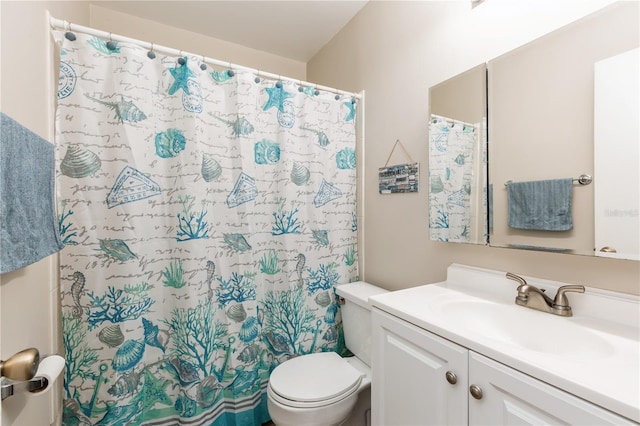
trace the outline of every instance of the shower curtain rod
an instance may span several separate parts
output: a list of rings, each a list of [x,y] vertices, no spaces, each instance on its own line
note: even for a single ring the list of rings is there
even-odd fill
[[[202,58],[203,62],[218,66],[255,73],[256,75],[276,80],[282,80],[294,82],[302,86],[308,86],[316,89],[347,96],[357,99],[361,99],[361,95],[357,93],[349,92],[300,80],[239,65],[228,62],[218,60],[189,52],[131,38],[71,23],[67,21],[50,17],[50,26],[54,29],[66,30],[71,32],[75,31],[84,33],[102,38],[107,38],[110,40],[136,44],[155,52],[159,52],[171,55],[188,55]]]

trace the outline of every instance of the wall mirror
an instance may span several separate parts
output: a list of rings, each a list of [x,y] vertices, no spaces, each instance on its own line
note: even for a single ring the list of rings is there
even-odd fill
[[[487,186],[486,147],[486,64],[481,64],[429,89],[429,217],[430,239],[440,241],[483,244],[487,244],[487,199],[485,195]]]
[[[640,260],[640,219],[638,210],[640,203],[640,168],[638,110],[638,50],[640,35],[638,2],[619,2],[488,62],[489,172],[491,193],[490,246],[552,251]],[[572,229],[562,231],[521,229],[508,226],[509,209],[506,184],[566,178],[578,179],[583,174],[592,176],[594,181],[590,185],[572,184]]]

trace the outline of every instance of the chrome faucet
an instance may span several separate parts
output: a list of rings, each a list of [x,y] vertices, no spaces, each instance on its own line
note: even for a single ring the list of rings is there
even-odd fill
[[[527,283],[525,279],[513,273],[507,272],[506,277],[519,283],[517,290],[518,294],[515,299],[516,304],[541,311],[567,317],[572,316],[572,311],[566,296],[566,292],[573,292],[584,293],[585,289],[583,285],[567,285],[559,288],[554,299],[552,299],[544,293],[545,289],[540,289]]]

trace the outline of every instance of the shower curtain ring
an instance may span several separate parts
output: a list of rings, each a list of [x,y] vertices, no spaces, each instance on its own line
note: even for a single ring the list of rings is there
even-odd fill
[[[317,84],[315,84],[314,87],[314,95],[317,96],[321,93],[320,92],[317,88]]]
[[[229,61],[228,66],[227,74],[229,77],[233,77],[235,74],[235,73],[232,68],[232,63],[230,62]]]
[[[181,66],[186,64],[186,61],[184,57],[183,56],[183,51],[181,50],[180,49],[179,54],[180,56],[177,61]]]
[[[64,26],[66,30],[65,34],[65,38],[70,41],[75,41],[76,39],[75,33],[71,32],[71,23],[65,20],[64,22]]]
[[[106,44],[107,49],[111,51],[113,51],[117,49],[117,42],[114,42],[112,38],[112,34],[110,31],[109,36],[109,40]]]
[[[257,70],[255,80],[254,78],[255,83],[260,83],[261,79],[260,78],[260,70]]]
[[[281,82],[281,77],[282,76],[278,75],[278,80],[275,85],[277,89],[278,88],[279,89],[283,87],[282,80]]]
[[[200,69],[204,71],[205,70],[207,69],[207,64],[205,62],[205,57],[203,54],[202,58],[202,62],[200,66]]]
[[[148,53],[147,54],[148,58],[153,59],[157,56],[156,55],[154,51],[153,52],[154,46],[154,45],[155,44],[151,43],[151,47]]]

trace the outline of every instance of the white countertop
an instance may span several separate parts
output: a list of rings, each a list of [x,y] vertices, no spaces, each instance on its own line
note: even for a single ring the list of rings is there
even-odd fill
[[[640,297],[587,288],[584,294],[567,293],[574,313],[572,317],[562,317],[515,305],[517,283],[507,279],[502,272],[453,264],[448,270],[447,281],[373,296],[369,300],[371,305],[449,340],[634,421],[640,423]],[[528,283],[547,290],[552,297],[559,286],[567,284],[526,277]],[[504,338],[497,330],[505,327],[517,338],[530,339],[533,335],[533,345],[521,345]],[[501,320],[500,324],[482,319],[485,314],[496,320],[496,314]]]

